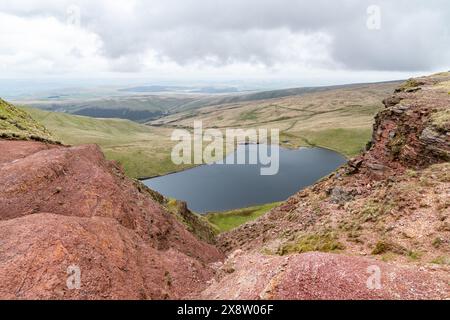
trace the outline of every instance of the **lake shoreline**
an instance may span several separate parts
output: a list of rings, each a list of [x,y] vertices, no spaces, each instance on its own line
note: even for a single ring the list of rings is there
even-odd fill
[[[260,149],[251,147],[248,143],[242,146],[227,156],[226,161],[221,163],[203,164],[184,170],[177,171],[153,178],[139,180],[151,189],[156,191],[167,197],[181,200],[187,202],[190,209],[203,215],[210,212],[220,212],[284,201],[292,195],[333,172],[339,167],[347,162],[347,158],[341,154],[328,148],[316,147],[309,147],[287,148],[280,145],[280,157],[265,164],[259,162],[247,165],[250,158],[257,159]],[[246,163],[230,165],[237,155],[241,159],[246,159]],[[264,168],[271,168],[274,174],[268,175],[260,174]]]
[[[152,179],[171,175],[189,170],[199,167],[204,166],[209,164],[203,163],[205,164],[194,165],[191,167],[185,168],[178,170],[171,171],[164,174],[158,174],[146,177],[140,177],[134,178],[137,180],[141,182],[143,181]],[[337,153],[346,159],[347,161],[351,159],[351,157],[349,157],[337,150],[331,148],[318,145],[310,145],[306,146],[294,147],[287,145],[281,144],[280,147],[291,150],[297,150],[303,148],[319,148],[323,149]],[[249,145],[247,144],[242,144],[245,145]],[[226,154],[225,157],[227,156]]]

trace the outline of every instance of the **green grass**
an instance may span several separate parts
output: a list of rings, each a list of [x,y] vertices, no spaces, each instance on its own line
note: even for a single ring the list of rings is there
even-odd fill
[[[407,257],[411,260],[419,260],[422,255],[422,253],[418,251],[412,250],[408,250],[402,246],[396,243],[389,241],[381,240],[376,243],[376,244],[371,253],[373,255],[383,255],[388,253],[406,256]]]
[[[205,216],[210,223],[214,225],[218,229],[220,233],[232,230],[233,229],[250,221],[255,220],[269,211],[280,204],[280,202],[276,202],[278,203],[273,203],[241,209],[234,210],[223,212],[214,213],[210,213]]]
[[[449,130],[450,128],[450,109],[446,109],[432,114],[431,119],[432,123],[437,129],[442,131],[444,132]]]
[[[1,99],[0,100],[0,137],[12,139],[27,139],[49,141],[54,141],[55,139],[52,135],[46,128],[36,121],[26,112],[12,105]]]
[[[335,129],[325,129],[317,131],[308,131],[300,132],[299,136],[307,140],[307,144],[314,146],[319,146],[335,150],[348,157],[352,157],[360,154],[363,148],[371,139],[372,133],[372,129],[368,128],[337,128]]]
[[[398,89],[403,91],[407,89],[419,87],[421,83],[419,82],[415,79],[409,79],[400,86],[400,88]]]
[[[407,255],[409,259],[413,261],[418,260],[420,259],[423,254],[421,252],[412,250],[410,251],[408,251]]]
[[[239,120],[242,121],[256,120],[258,119],[257,115],[256,110],[252,110],[250,111],[241,113],[239,116]]]
[[[430,262],[434,264],[446,265],[450,265],[450,258],[447,256],[440,256],[438,257],[437,257]]]
[[[311,234],[304,235],[298,238],[296,241],[285,244],[280,247],[277,253],[280,255],[286,255],[296,253],[301,253],[314,251],[325,252],[330,252],[337,251],[345,249],[344,245],[338,241],[337,237],[334,233],[330,232],[325,233]]]

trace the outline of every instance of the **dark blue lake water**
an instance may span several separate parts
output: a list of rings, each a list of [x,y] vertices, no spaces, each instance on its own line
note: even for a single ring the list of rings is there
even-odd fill
[[[345,157],[333,151],[321,148],[302,148],[293,150],[280,148],[279,155],[279,172],[274,175],[261,176],[261,167],[268,167],[258,164],[236,164],[232,165],[222,164],[205,165],[184,171],[143,181],[148,187],[168,197],[186,201],[190,209],[199,213],[203,213],[215,211],[222,211],[285,200],[292,195],[332,172],[347,161]],[[239,154],[245,153],[247,157],[251,153],[257,153],[258,146],[243,145],[233,154],[227,157],[235,157]]]

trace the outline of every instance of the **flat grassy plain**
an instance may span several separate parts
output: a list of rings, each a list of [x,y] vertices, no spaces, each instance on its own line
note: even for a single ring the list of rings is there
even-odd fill
[[[268,204],[267,204],[240,209],[222,212],[214,213],[209,213],[205,215],[206,219],[214,226],[215,226],[219,233],[229,231],[239,226],[248,222],[256,219],[269,211],[273,208],[281,204],[281,202],[277,202]]]
[[[139,178],[156,176],[186,169],[193,166],[185,165],[176,165],[172,163],[170,155],[174,142],[170,140],[172,129],[150,127],[127,120],[117,119],[100,119],[55,112],[51,112],[27,107],[23,107],[34,119],[45,126],[62,143],[71,145],[90,144],[98,144],[108,159],[118,161],[124,168],[127,175],[134,178]]]

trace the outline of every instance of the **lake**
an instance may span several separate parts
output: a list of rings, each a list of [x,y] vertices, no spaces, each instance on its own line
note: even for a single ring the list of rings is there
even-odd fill
[[[199,213],[222,211],[281,201],[286,199],[300,190],[311,185],[321,178],[329,174],[346,162],[346,158],[336,152],[321,148],[310,148],[288,149],[280,147],[279,156],[279,170],[276,175],[266,176],[260,174],[261,164],[237,164],[231,165],[214,163],[209,165],[204,165],[184,171],[142,181],[149,187],[159,192],[165,196],[188,202],[189,209]],[[248,157],[249,153],[257,152],[258,145],[240,145],[236,152],[226,157],[236,157],[243,152]]]

